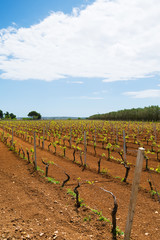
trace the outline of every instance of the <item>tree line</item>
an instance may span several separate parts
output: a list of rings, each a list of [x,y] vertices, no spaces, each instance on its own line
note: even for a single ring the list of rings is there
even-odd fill
[[[129,121],[127,120],[136,121],[159,121],[160,119],[160,108],[157,104],[157,106],[152,106],[141,108],[124,109],[124,110],[115,111],[103,114],[96,114],[89,117],[89,119],[102,120],[124,120]]]
[[[4,114],[2,110],[0,110],[0,119],[16,119],[16,115],[12,113],[9,113],[8,111],[5,113]]]
[[[8,111],[5,113],[4,114],[2,110],[0,110],[0,119],[16,119],[16,115],[12,113],[9,113]],[[26,118],[26,120],[29,119],[30,121],[30,119],[34,120],[38,120],[41,119],[41,114],[36,112],[37,111],[32,111],[28,113],[28,117],[30,118]]]

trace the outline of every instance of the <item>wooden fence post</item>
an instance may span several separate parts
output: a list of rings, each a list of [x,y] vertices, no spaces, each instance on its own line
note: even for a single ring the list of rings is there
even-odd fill
[[[143,164],[144,154],[144,148],[139,148],[138,151],[136,164],[135,169],[134,178],[133,180],[131,194],[130,198],[129,209],[127,219],[126,225],[125,232],[124,240],[129,240],[130,238],[131,231],[133,220],[134,214],[136,203],[137,196],[138,192],[138,188],[140,180],[141,173]]]
[[[123,142],[124,152],[124,161],[126,164],[126,143],[125,134],[125,130],[123,130],[123,140],[124,144]]]
[[[86,131],[84,131],[84,166],[86,166]]]
[[[12,128],[12,147],[13,145],[13,126]]]
[[[34,165],[36,171],[37,169],[37,163],[36,150],[36,132],[34,132]]]
[[[118,129],[116,125],[116,144],[118,144],[118,139],[119,141],[118,136]]]
[[[3,126],[3,139],[4,137],[4,124]]]
[[[72,127],[70,127],[70,137],[69,141],[70,147],[71,149],[72,143]]]
[[[95,141],[94,141],[96,144],[96,126],[95,129]]]
[[[157,142],[157,138],[156,129],[156,123],[154,126],[154,132],[155,138],[155,142]]]
[[[45,137],[45,128],[43,128],[43,136],[42,149],[44,149],[44,145]]]

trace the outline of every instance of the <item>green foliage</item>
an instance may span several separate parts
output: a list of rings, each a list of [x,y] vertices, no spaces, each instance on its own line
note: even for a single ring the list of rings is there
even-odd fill
[[[7,113],[4,113],[5,117],[5,119],[9,119],[10,117],[10,116],[9,112],[5,112]]]
[[[52,165],[54,165],[54,162],[52,161],[47,162]]]
[[[44,169],[43,171],[38,165],[37,167],[37,171],[39,171],[43,173],[44,173]]]
[[[14,147],[12,146],[10,146],[9,150],[12,151],[14,150]]]
[[[67,189],[67,194],[71,195],[73,198],[76,198],[76,193],[74,193],[71,189]],[[81,198],[79,198],[79,201],[82,207],[82,203],[84,200]],[[83,204],[84,207],[86,205],[84,204]]]
[[[12,119],[16,119],[16,115],[15,115],[12,113],[10,113],[10,118]]]
[[[31,118],[29,118],[25,117],[27,118],[22,118],[22,120],[27,121],[31,120]]]
[[[28,113],[28,116],[33,118],[32,119],[36,120],[41,119],[41,114],[36,112],[37,111],[32,111]]]
[[[76,196],[76,195],[71,189],[67,189],[67,194],[68,194],[75,198]]]
[[[106,168],[102,168],[101,173],[104,174],[108,172],[108,169]]]
[[[160,120],[160,108],[157,104],[157,106],[152,106],[141,108],[136,108],[120,110],[116,112],[111,112],[103,114],[98,114],[90,116],[89,119],[93,119],[110,120],[131,120],[142,121],[140,120],[149,121],[156,121]]]
[[[86,180],[86,184],[87,183],[91,185],[94,184],[94,181],[92,181]]]
[[[55,184],[59,184],[60,182],[56,180],[55,179],[50,177],[46,177],[47,180],[49,180],[47,181]]]
[[[152,196],[156,195],[160,196],[160,193],[154,190],[151,190],[150,192]]]
[[[122,236],[124,236],[124,232],[122,230],[121,231],[117,225],[116,230],[117,235]]]
[[[109,142],[106,147],[106,149],[110,149],[112,146],[111,142],[110,144]]]
[[[154,168],[152,167],[148,169],[152,170],[150,171],[154,171]]]
[[[3,113],[1,109],[0,111],[0,118],[3,118],[3,114],[4,115],[4,118],[6,119],[16,119],[16,115],[12,113],[9,113],[8,111],[5,113],[4,114]]]
[[[160,173],[160,165],[156,168],[156,172]]]
[[[90,210],[99,216],[102,216],[102,210],[101,212],[95,209],[92,209]]]
[[[103,216],[100,216],[99,219],[99,221],[103,221],[110,222],[108,219]]]
[[[34,149],[32,147],[30,150],[31,153],[34,153]]]
[[[90,210],[99,216],[99,219],[97,220],[101,221],[105,221],[111,224],[111,221],[102,215],[102,211],[99,211],[95,209],[92,209]],[[120,236],[123,236],[124,234],[124,232],[122,230],[121,231],[117,225],[116,230],[116,234]]]
[[[4,111],[0,110],[0,119],[3,118],[3,112]]]
[[[97,220],[101,221],[105,221],[111,223],[109,219],[105,218],[102,214],[102,211],[99,211],[95,209],[92,209],[90,210],[99,216],[99,219]]]

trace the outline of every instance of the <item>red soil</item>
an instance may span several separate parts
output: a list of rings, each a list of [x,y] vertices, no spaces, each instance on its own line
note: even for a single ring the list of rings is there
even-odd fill
[[[117,221],[117,225],[124,232],[128,212],[128,208],[134,171],[134,167],[131,168],[128,179],[128,183],[122,183],[120,179],[112,178],[116,176],[123,178],[125,174],[125,168],[120,164],[102,159],[101,168],[108,170],[108,174],[97,174],[97,163],[98,157],[94,157],[93,147],[88,147],[87,163],[88,167],[83,172],[80,166],[73,162],[73,150],[66,148],[66,157],[60,157],[63,153],[62,149],[58,148],[56,156],[53,154],[54,148],[52,147],[50,152],[46,150],[49,143],[45,142],[45,151],[37,147],[37,163],[40,168],[45,170],[45,166],[41,162],[42,158],[47,161],[53,161],[56,165],[49,165],[49,177],[53,177],[61,183],[58,185],[47,183],[40,172],[33,172],[33,165],[29,164],[12,152],[10,152],[4,144],[0,142],[0,155],[1,165],[0,170],[1,174],[0,177],[1,181],[0,190],[1,213],[0,228],[1,239],[67,239],[96,239],[112,239],[111,228],[109,223],[99,221],[98,216],[93,213],[90,208],[102,211],[103,216],[111,220],[111,213],[113,206],[113,199],[111,195],[101,190],[100,186],[110,191],[116,196],[118,204]],[[149,191],[149,185],[147,181],[149,173],[143,170],[141,179],[136,208],[131,235],[131,239],[138,240],[149,239],[155,240],[160,239],[160,205],[156,198],[151,197]],[[77,177],[82,185],[79,189],[79,193],[87,207],[80,207],[77,213],[74,205],[75,201],[66,193],[68,188],[73,190],[77,183]],[[18,138],[14,137],[24,150],[29,149],[34,146]],[[60,186],[66,177],[64,171],[69,174],[71,178],[62,190]],[[156,183],[160,180],[160,175],[155,173],[151,175]],[[129,155],[128,161],[135,164],[136,156]],[[91,218],[91,221],[84,221],[84,217]],[[95,182],[89,185],[86,180]],[[112,153],[116,157],[118,157],[117,153]],[[78,159],[78,154],[75,158]]]

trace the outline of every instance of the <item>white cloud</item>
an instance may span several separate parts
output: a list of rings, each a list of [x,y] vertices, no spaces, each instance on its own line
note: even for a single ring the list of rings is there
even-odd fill
[[[124,0],[111,1],[105,0],[96,0],[93,4],[89,5],[84,10],[74,8],[71,15],[67,15],[61,12],[54,12],[40,23],[29,28],[17,28],[13,26],[6,29],[0,29],[0,62],[1,78],[17,80],[38,79],[48,81],[70,77],[85,77],[89,78],[93,77],[104,78],[104,81],[109,82],[120,80],[129,80],[139,78],[152,76],[160,72],[160,40],[160,0],[136,0],[132,1]]]
[[[131,96],[133,98],[155,98],[159,97],[160,99],[160,90],[150,89],[146,90],[140,91],[135,92],[137,91],[133,92],[125,92],[124,95]]]
[[[68,84],[83,84],[85,82],[81,81],[67,81]]]

